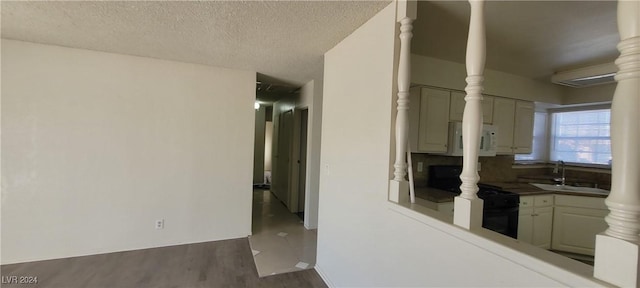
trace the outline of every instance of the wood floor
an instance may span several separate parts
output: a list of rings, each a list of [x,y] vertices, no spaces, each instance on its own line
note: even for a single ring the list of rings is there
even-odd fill
[[[247,238],[175,246],[70,258],[8,265],[1,266],[2,287],[173,287],[327,287],[315,270],[308,270],[259,278],[254,265],[253,258]],[[37,277],[38,284],[6,284],[16,279],[11,276],[27,276]]]

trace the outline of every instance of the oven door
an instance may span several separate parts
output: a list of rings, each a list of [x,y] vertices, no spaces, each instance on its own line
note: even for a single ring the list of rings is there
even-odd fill
[[[512,207],[508,208],[503,208],[485,209],[483,215],[483,222],[482,226],[487,229],[506,235],[515,239],[517,239],[518,223],[518,207]]]

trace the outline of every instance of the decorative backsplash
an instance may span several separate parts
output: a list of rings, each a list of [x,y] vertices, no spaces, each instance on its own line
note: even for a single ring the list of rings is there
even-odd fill
[[[552,173],[553,168],[550,164],[548,167],[532,166],[530,169],[525,166],[513,168],[514,159],[514,155],[501,155],[493,157],[479,157],[480,169],[478,173],[482,182],[535,182],[548,181],[561,175]],[[418,153],[412,153],[412,159],[415,187],[422,187],[427,186],[428,178],[428,166],[435,165],[462,165],[462,157],[457,157]],[[573,185],[577,184],[581,186],[592,186],[596,183],[600,189],[609,189],[611,184],[611,173],[573,170],[570,168],[565,171],[567,183]],[[417,171],[419,162],[422,162],[423,168],[421,172]]]

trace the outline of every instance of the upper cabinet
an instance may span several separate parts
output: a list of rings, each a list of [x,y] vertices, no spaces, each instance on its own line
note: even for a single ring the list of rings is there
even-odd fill
[[[534,112],[534,104],[531,102],[497,97],[494,99],[493,120],[493,125],[498,126],[497,139],[497,154],[524,154],[531,153],[532,149],[533,126]]]
[[[461,92],[442,89],[419,87],[412,87],[411,91],[409,109],[410,124],[409,139],[412,152],[425,153],[446,153],[449,137],[449,122],[462,122],[465,104],[465,94]],[[531,153],[532,148],[534,109],[534,104],[531,102],[491,96],[483,96],[482,106],[483,112],[483,123],[497,125],[497,154],[522,154]]]
[[[494,101],[493,120],[493,124],[498,128],[497,133],[497,147],[496,152],[500,154],[512,154],[514,125],[515,111],[515,100],[504,98],[496,98]]]
[[[435,153],[443,153],[447,151],[448,129],[450,102],[450,91],[427,88],[415,87],[411,89],[410,104],[410,135],[409,139],[412,152]]]
[[[516,101],[515,112],[515,120],[514,141],[513,139],[514,146],[513,150],[514,154],[527,154],[532,153],[533,132],[534,126],[534,112],[535,110],[534,103],[525,101]]]
[[[456,121],[461,122],[463,119],[464,108],[466,103],[464,99],[466,95],[461,92],[451,92],[451,103],[449,115],[451,121]],[[491,124],[493,121],[493,115],[494,97],[490,96],[483,95],[482,107],[483,111],[483,123],[487,124]]]

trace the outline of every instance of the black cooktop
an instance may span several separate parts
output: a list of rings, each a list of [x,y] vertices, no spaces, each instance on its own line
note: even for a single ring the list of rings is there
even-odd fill
[[[459,194],[461,193],[460,187],[461,181],[459,177],[462,170],[462,166],[456,165],[435,165],[433,166],[429,166],[429,175],[428,186],[439,189]],[[478,197],[484,200],[484,208],[517,207],[519,204],[519,195],[511,192],[501,190],[499,187],[485,184],[478,184],[479,190],[477,193]]]

